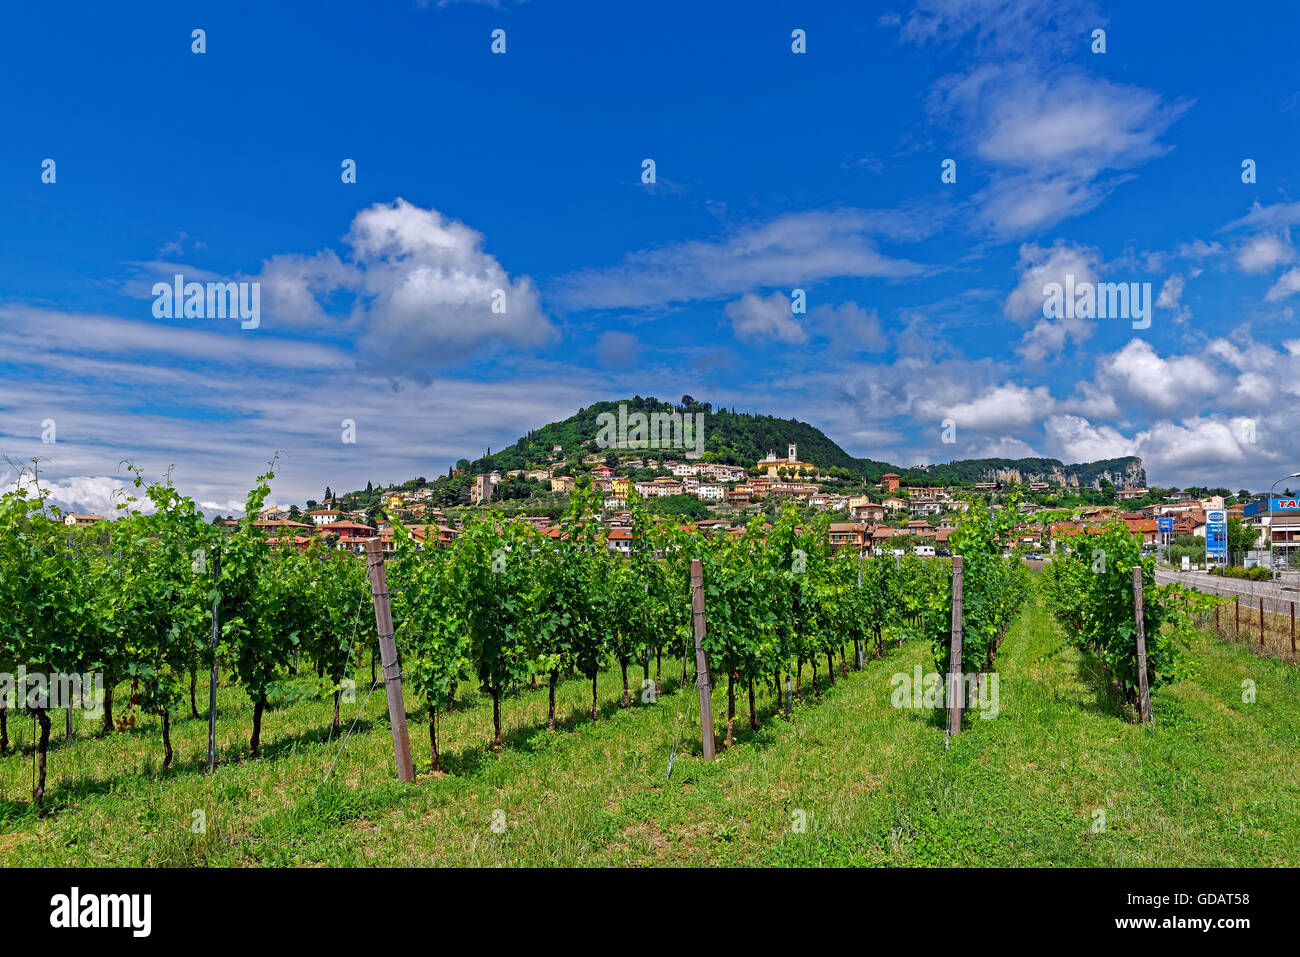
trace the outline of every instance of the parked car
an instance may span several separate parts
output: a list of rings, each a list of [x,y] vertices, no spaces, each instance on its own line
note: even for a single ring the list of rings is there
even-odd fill
[[[1025,559],[1031,561],[1043,561],[1044,559],[1040,553],[1036,552],[1031,552],[1025,555]]]
[[[951,552],[948,548],[938,547],[935,550],[935,555],[941,557],[951,557]]]

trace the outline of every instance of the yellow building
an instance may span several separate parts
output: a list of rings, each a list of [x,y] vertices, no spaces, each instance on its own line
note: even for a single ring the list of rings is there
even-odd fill
[[[779,476],[780,470],[786,470],[789,474],[797,476],[801,474],[806,470],[810,475],[816,475],[819,468],[811,463],[801,461],[797,459],[797,446],[794,442],[788,446],[788,455],[786,459],[778,459],[774,453],[770,451],[766,458],[758,461],[754,471],[774,478]]]
[[[613,495],[625,498],[632,493],[633,485],[631,480],[627,478],[614,478],[612,485]]]

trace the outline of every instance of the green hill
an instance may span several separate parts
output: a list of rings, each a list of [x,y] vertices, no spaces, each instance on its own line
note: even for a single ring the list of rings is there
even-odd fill
[[[636,396],[630,399],[600,402],[581,410],[568,418],[528,432],[510,446],[473,461],[461,460],[456,466],[463,475],[498,469],[504,471],[551,463],[554,446],[562,447],[564,458],[600,452],[626,458],[655,454],[639,450],[599,449],[595,442],[601,413],[618,414],[620,404],[625,404],[629,413],[703,413],[705,430],[704,459],[710,461],[749,467],[772,451],[784,458],[790,443],[797,443],[799,459],[875,482],[888,471],[901,474],[904,484],[929,485],[957,485],[991,481],[1053,481],[1086,487],[1105,479],[1118,487],[1146,484],[1140,458],[1128,457],[1089,463],[1066,464],[1051,458],[1002,459],[998,458],[965,460],[927,466],[904,467],[881,461],[851,456],[817,427],[801,421],[733,411],[683,396],[679,404],[648,397]]]

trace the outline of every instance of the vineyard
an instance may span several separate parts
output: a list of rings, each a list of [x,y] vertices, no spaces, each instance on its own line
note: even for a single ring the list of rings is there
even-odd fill
[[[654,814],[714,814],[675,789],[692,786],[727,803],[701,753],[691,565],[698,563],[705,621],[699,646],[718,698],[720,755],[755,788],[813,788],[760,758],[767,748],[796,765],[821,761],[812,775],[859,795],[849,772],[885,760],[899,775],[894,802],[930,804],[980,753],[966,742],[1045,733],[1042,710],[986,722],[967,714],[962,740],[950,739],[940,705],[902,713],[890,705],[891,683],[914,666],[947,673],[957,647],[961,671],[979,672],[964,709],[986,675],[1001,672],[1006,711],[1043,695],[1041,673],[1054,668],[1047,697],[1055,702],[1099,668],[1110,688],[1104,716],[1140,731],[1124,713],[1135,686],[1132,568],[1150,570],[1122,529],[1097,541],[1107,562],[1087,554],[1057,557],[1035,589],[1023,564],[1002,554],[1008,519],[974,504],[951,539],[961,567],[959,630],[953,627],[954,563],[943,559],[873,558],[829,548],[826,528],[786,510],[771,527],[753,523],[743,536],[714,536],[655,521],[633,500],[628,553],[611,552],[591,489],[576,490],[555,534],[491,515],[469,525],[450,548],[425,548],[399,524],[386,570],[407,715],[427,725],[427,749],[413,793],[392,781],[392,750],[372,694],[385,683],[375,661],[378,636],[366,563],[355,555],[315,546],[306,551],[272,545],[247,517],[229,532],[208,524],[170,482],[137,480],[141,502],[126,501],[117,521],[81,530],[49,520],[42,495],[19,489],[0,498],[0,600],[8,610],[0,634],[0,671],[105,674],[103,714],[89,734],[70,715],[58,733],[52,703],[32,694],[25,705],[35,732],[25,744],[10,740],[16,700],[0,711],[3,750],[0,843],[89,814],[107,815],[108,794],[144,787],[150,809],[167,786],[177,807],[207,807],[224,794],[263,794],[262,781],[289,795],[248,834],[175,839],[165,847],[172,862],[240,862],[250,845],[284,838],[310,860],[302,832],[417,805],[455,831],[444,810],[468,793],[494,817],[491,793],[527,787],[549,792],[616,790],[627,813],[676,793],[684,803],[655,807]],[[1189,692],[1196,598],[1148,582],[1144,603],[1149,677],[1162,707]],[[1045,641],[1044,599],[1073,648],[1079,675],[1059,672],[1060,650],[1007,669],[1005,642],[1019,634],[1020,653]],[[268,470],[248,496],[247,515],[258,514],[275,476]],[[209,675],[218,674],[213,739],[207,740]],[[578,840],[571,820],[546,839],[563,848]],[[756,824],[780,841],[767,809],[750,808]],[[881,750],[874,756],[827,742],[848,738]],[[203,744],[219,757],[210,789]],[[28,772],[32,790],[20,801],[13,786]],[[933,806],[923,827],[945,830]],[[121,837],[142,862],[157,857]],[[533,861],[573,860],[534,849]],[[1058,827],[1062,819],[1048,812],[1041,826]],[[476,842],[465,861],[484,861]],[[98,840],[83,828],[78,847]]]
[[[599,719],[598,675],[612,660],[622,674],[622,707],[636,694],[650,701],[662,691],[664,657],[683,663],[679,685],[686,682],[692,642],[691,562],[702,565],[708,625],[701,645],[711,674],[726,676],[725,747],[733,744],[738,691],[748,698],[748,727],[758,729],[756,688],[768,682],[779,701],[783,674],[792,677],[784,708],[885,654],[887,640],[927,639],[945,668],[952,619],[951,562],[831,552],[824,522],[801,527],[792,507],[771,528],[754,522],[743,537],[707,536],[652,521],[639,502],[632,501],[632,546],[625,557],[609,550],[594,489],[575,490],[556,536],[492,516],[470,524],[450,549],[426,548],[399,524],[388,579],[404,682],[427,709],[431,767],[440,771],[436,722],[470,680],[493,701],[492,748],[502,748],[501,701],[521,685],[550,687],[547,728],[555,729],[555,688],[563,676],[580,675],[591,683],[591,719]],[[15,490],[3,499],[0,527],[5,546],[0,596],[13,613],[1,634],[4,659],[33,673],[104,674],[103,731],[130,727],[138,710],[159,717],[163,771],[172,764],[171,723],[184,706],[196,717],[198,676],[223,671],[246,693],[253,709],[248,751],[257,758],[266,708],[289,676],[315,671],[315,693],[333,699],[331,734],[340,733],[340,701],[359,656],[374,650],[376,634],[364,564],[351,555],[315,545],[305,552],[271,545],[249,517],[229,536],[204,523],[191,502],[166,481],[135,479],[151,510],[130,498],[106,535],[46,520],[43,497]],[[994,652],[1026,594],[1027,574],[1020,564],[1001,560],[996,527],[986,511],[976,509],[955,540],[969,563],[964,625],[967,657],[992,670]],[[38,724],[36,802],[44,795],[51,724],[48,705],[36,692],[28,702]],[[256,516],[271,488],[269,470],[248,496],[247,516]],[[114,703],[113,688],[129,684],[128,702]],[[641,664],[641,687],[629,685],[629,670]]]

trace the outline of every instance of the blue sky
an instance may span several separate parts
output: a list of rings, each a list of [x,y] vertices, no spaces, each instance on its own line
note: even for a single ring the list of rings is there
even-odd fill
[[[274,499],[299,502],[324,490],[429,475],[597,400],[635,394],[695,398],[815,423],[850,452],[903,465],[989,455],[1048,455],[1070,462],[1137,453],[1154,483],[1264,487],[1300,466],[1294,421],[1300,409],[1300,267],[1292,236],[1300,221],[1300,70],[1293,52],[1300,12],[1284,2],[1224,13],[1218,5],[929,0],[914,4],[796,4],[382,3],[65,5],[14,7],[0,36],[4,139],[0,159],[0,451],[16,462],[38,457],[61,502],[105,509],[128,458],[155,475],[174,464],[176,481],[208,506],[229,510],[273,451],[284,450]],[[1086,281],[1150,283],[1158,303],[1145,330],[1123,320],[1045,318],[1042,287],[1069,274]],[[154,318],[152,284],[175,276],[261,283],[261,322]],[[806,291],[807,313],[791,313],[793,289]],[[956,183],[940,182],[943,160],[956,161]],[[792,52],[792,30],[805,30],[807,53]],[[191,52],[193,29],[205,30],[206,53]],[[642,183],[642,160],[655,160],[656,183]],[[356,443],[341,442],[343,419],[356,422]],[[1245,158],[1256,161],[1257,182],[1241,182]],[[505,30],[506,53],[490,52],[496,28]],[[490,309],[494,289],[505,290],[505,314]],[[1096,28],[1105,29],[1106,53],[1091,52]],[[355,184],[340,178],[347,158],[358,164]],[[42,182],[43,160],[55,160],[55,183]]]

